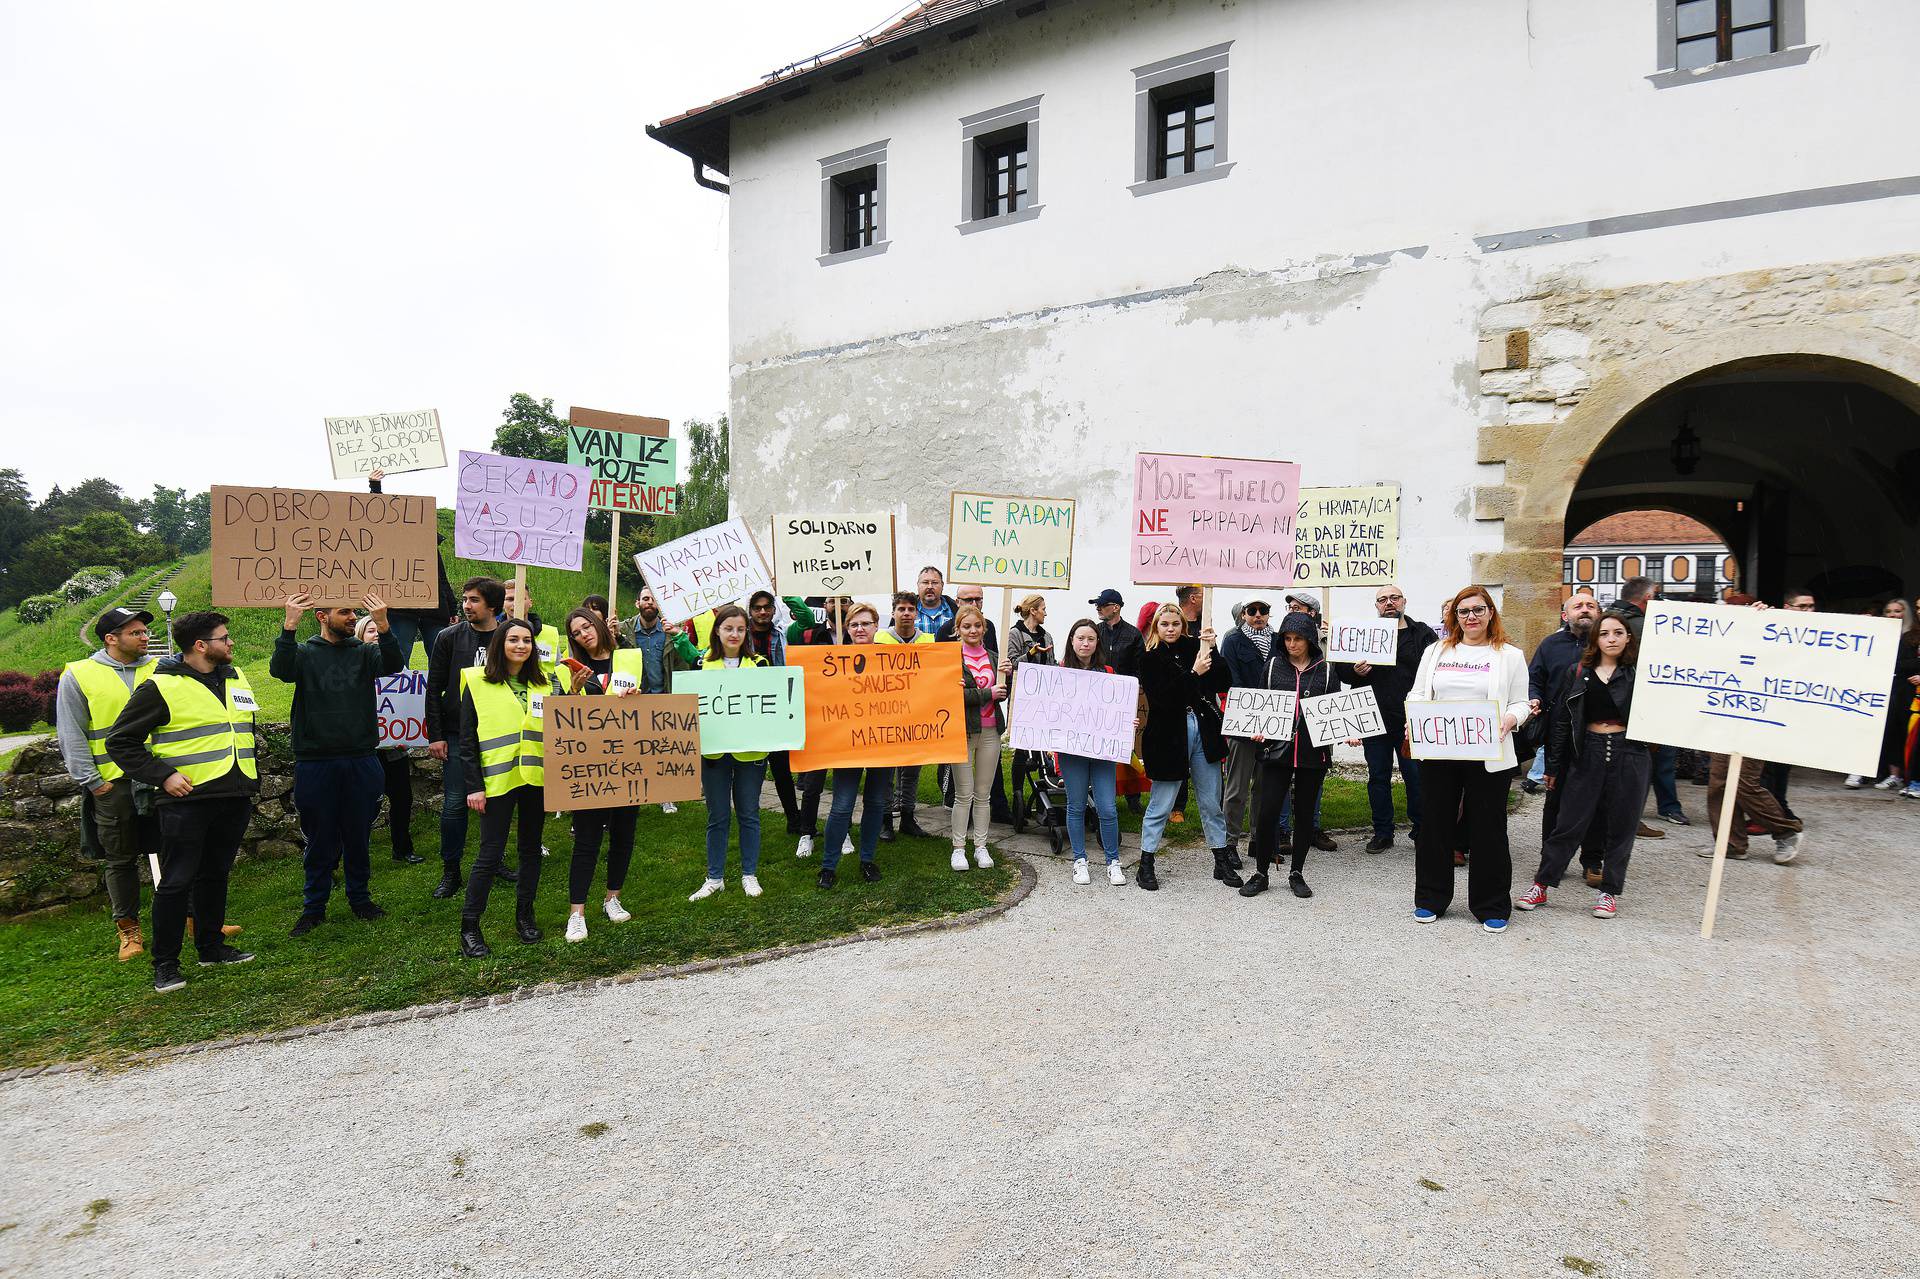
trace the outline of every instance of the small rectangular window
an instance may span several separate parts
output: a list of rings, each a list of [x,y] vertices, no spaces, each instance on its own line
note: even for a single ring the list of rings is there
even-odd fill
[[[841,214],[837,251],[844,252],[871,246],[877,239],[879,210],[877,173],[872,167],[836,177]]]
[[[1675,66],[1682,70],[1700,69],[1724,62],[1771,53],[1778,49],[1775,0],[1676,0],[1674,11],[1676,50]]]
[[[1226,177],[1233,167],[1228,151],[1228,44],[1221,44],[1135,69],[1136,150],[1135,181],[1128,190],[1138,196]]]
[[[1209,74],[1200,85],[1155,94],[1154,107],[1158,126],[1155,177],[1166,179],[1213,168],[1215,112],[1213,77]]]
[[[1617,568],[1618,562],[1615,557],[1601,557],[1598,564],[1599,571],[1598,580],[1600,584],[1616,584],[1618,580]]]
[[[985,180],[982,185],[980,217],[993,217],[1014,213],[1031,206],[1028,177],[1029,171],[1027,132],[1023,125],[1011,137],[981,146],[981,156]]]
[[[1041,97],[1035,96],[961,118],[961,221],[957,229],[963,234],[1033,220],[1042,209],[1039,177]]]
[[[886,252],[887,167],[886,140],[821,159],[821,246],[819,263],[826,265],[877,255]]]

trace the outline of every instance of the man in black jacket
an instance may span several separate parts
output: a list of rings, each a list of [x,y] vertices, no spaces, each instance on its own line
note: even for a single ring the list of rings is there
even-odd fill
[[[386,914],[370,897],[369,837],[384,791],[384,771],[378,759],[377,680],[404,669],[406,660],[392,631],[384,599],[369,592],[363,599],[380,637],[376,646],[363,645],[356,636],[357,613],[351,607],[315,608],[305,589],[287,599],[282,633],[277,637],[269,669],[274,678],[294,686],[290,728],[294,757],[294,802],[303,829],[305,882],[302,909],[290,932],[302,937],[324,921],[335,867],[343,864],[346,896],[353,915],[369,922]],[[295,641],[299,622],[311,610],[319,628],[303,645]]]
[[[253,732],[254,699],[232,662],[233,647],[226,616],[210,612],[190,612],[173,621],[172,634],[179,656],[159,661],[153,676],[136,688],[107,734],[107,756],[136,782],[153,789],[161,836],[160,875],[152,899],[154,990],[165,993],[183,988],[179,960],[191,896],[200,966],[248,962],[255,957],[227,944],[224,932],[228,877],[249,822],[258,785]],[[166,758],[155,756],[150,739],[176,719],[169,693],[182,703],[188,700],[173,684],[193,680],[214,698],[212,711],[165,746]],[[226,720],[230,681],[233,722]],[[214,751],[198,750],[207,742],[218,743]]]
[[[1089,602],[1094,605],[1099,619],[1099,630],[1115,674],[1137,676],[1144,644],[1143,637],[1137,627],[1125,620],[1123,613],[1124,599],[1117,590],[1107,588]]]
[[[1424,622],[1405,617],[1406,597],[1398,586],[1389,584],[1375,589],[1376,616],[1397,621],[1395,665],[1385,667],[1362,662],[1339,668],[1340,678],[1349,685],[1373,687],[1386,732],[1361,740],[1368,767],[1368,796],[1374,836],[1366,846],[1367,853],[1381,853],[1393,845],[1395,830],[1392,796],[1392,770],[1397,759],[1404,786],[1411,841],[1417,844],[1421,812],[1418,761],[1405,754],[1406,701],[1425,649],[1438,641],[1436,632]]]
[[[460,869],[468,830],[468,809],[459,747],[461,735],[461,670],[482,665],[486,649],[504,608],[505,590],[502,581],[478,575],[464,582],[460,592],[463,621],[440,632],[430,657],[425,704],[426,729],[429,753],[443,764],[443,804],[440,822],[440,852],[444,874],[430,895],[438,899],[451,898],[465,889]],[[517,871],[503,862],[496,876],[508,882],[517,882]]]

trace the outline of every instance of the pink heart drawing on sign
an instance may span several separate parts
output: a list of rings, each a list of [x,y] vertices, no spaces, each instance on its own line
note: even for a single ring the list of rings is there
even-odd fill
[[[835,575],[837,576],[823,576],[821,579],[822,584],[830,590],[838,590],[844,581],[844,577]]]

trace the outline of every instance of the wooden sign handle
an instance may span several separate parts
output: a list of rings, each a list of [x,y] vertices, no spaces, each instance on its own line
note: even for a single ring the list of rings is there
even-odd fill
[[[611,528],[607,596],[610,612],[617,615],[619,611],[618,601],[617,580],[619,562],[621,527],[621,512],[615,509],[611,514]]]
[[[1736,804],[1738,782],[1743,764],[1743,756],[1736,753],[1728,758],[1727,773],[1720,812],[1718,816],[1715,843],[1700,934],[1703,939],[1711,939],[1715,920],[1732,820]]]

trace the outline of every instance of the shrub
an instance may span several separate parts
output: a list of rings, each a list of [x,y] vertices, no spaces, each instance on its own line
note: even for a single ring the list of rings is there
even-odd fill
[[[37,595],[25,598],[17,605],[16,614],[21,621],[30,624],[40,624],[46,622],[65,602],[57,595]]]
[[[30,673],[11,670],[0,670],[0,687],[12,685],[30,685],[33,677]]]
[[[76,570],[56,592],[67,601],[77,603],[114,589],[124,581],[125,575],[122,571],[111,566],[90,566]]]
[[[39,720],[50,717],[52,713],[50,698],[35,691],[30,684],[0,685],[0,730],[17,733],[29,730]]]
[[[62,673],[61,668],[39,672],[31,677],[31,687],[37,692],[49,697],[54,696],[57,692],[58,684]]]

